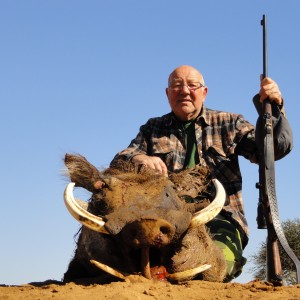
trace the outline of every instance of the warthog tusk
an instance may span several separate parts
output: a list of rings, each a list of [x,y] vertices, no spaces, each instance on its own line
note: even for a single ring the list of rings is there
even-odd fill
[[[95,231],[107,234],[109,234],[109,233],[104,227],[105,223],[102,218],[94,215],[90,213],[78,204],[75,199],[73,194],[73,190],[75,185],[76,184],[71,182],[67,186],[64,193],[64,201],[66,206],[68,210],[75,219],[85,226]]]
[[[211,202],[212,203],[200,211],[194,214],[190,224],[190,227],[195,227],[204,224],[208,223],[211,220],[220,212],[224,205],[226,198],[226,194],[225,190],[223,186],[217,179],[213,179],[213,183],[216,189],[216,194],[215,199]]]
[[[193,277],[206,270],[210,268],[212,266],[208,264],[205,264],[192,269],[186,270],[181,272],[177,272],[172,274],[170,274],[165,278],[170,281],[180,281],[189,280]]]
[[[191,269],[180,272],[178,272],[171,274],[170,274],[165,278],[170,281],[175,281],[179,282],[182,281],[189,280],[193,277],[203,272],[211,267],[211,265],[207,264]],[[123,272],[123,273],[117,270],[95,260],[90,260],[90,262],[98,268],[107,273],[120,279],[125,280],[128,275],[129,277],[129,274]],[[151,279],[151,276],[150,278],[147,279]]]
[[[150,269],[150,265],[149,250],[150,250],[149,247],[146,247],[141,249],[141,264],[142,272],[143,276],[147,278],[147,279],[151,279],[152,278]]]
[[[100,269],[114,276],[123,280],[125,280],[128,275],[129,274],[123,273],[121,273],[121,272],[106,265],[94,260],[90,260],[90,262]]]

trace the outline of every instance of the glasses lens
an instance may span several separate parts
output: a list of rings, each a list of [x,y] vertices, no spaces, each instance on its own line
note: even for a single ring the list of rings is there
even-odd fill
[[[200,82],[190,82],[187,84],[185,84],[180,82],[176,82],[170,85],[170,86],[173,90],[177,91],[181,90],[185,85],[189,90],[193,90],[192,91],[197,89],[203,86]]]
[[[198,89],[201,85],[201,83],[197,82],[192,82],[194,83],[189,83],[188,86],[189,89],[192,90]]]

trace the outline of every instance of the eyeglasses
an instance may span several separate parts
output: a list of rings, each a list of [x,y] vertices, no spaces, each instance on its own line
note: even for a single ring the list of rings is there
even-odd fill
[[[168,87],[175,91],[179,91],[183,89],[184,85],[185,86],[191,91],[194,91],[202,87],[204,87],[206,86],[199,82],[191,82],[186,84],[182,82],[174,82]]]

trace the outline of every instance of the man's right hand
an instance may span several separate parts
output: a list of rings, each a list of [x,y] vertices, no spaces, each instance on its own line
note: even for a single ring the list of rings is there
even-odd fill
[[[158,173],[163,175],[164,176],[168,177],[168,171],[166,166],[164,162],[158,157],[154,156],[150,156],[142,154],[141,154],[134,156],[131,161],[135,164],[138,165],[143,165],[143,166],[151,168],[157,171]]]

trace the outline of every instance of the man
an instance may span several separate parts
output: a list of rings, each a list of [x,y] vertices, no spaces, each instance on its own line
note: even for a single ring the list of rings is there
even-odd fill
[[[241,255],[248,241],[248,228],[244,213],[242,194],[242,180],[238,160],[238,155],[242,155],[252,162],[258,163],[259,153],[255,139],[255,128],[240,115],[208,109],[203,105],[208,91],[201,73],[192,66],[180,66],[170,74],[166,93],[172,112],[161,117],[149,119],[147,123],[141,126],[138,134],[126,149],[118,153],[110,164],[115,165],[119,160],[128,161],[154,169],[163,175],[168,177],[168,172],[178,172],[186,168],[190,168],[198,164],[208,167],[214,177],[222,183],[226,191],[228,199],[221,213],[207,225],[212,233],[217,244],[223,250],[227,263],[227,276],[225,281],[229,281],[238,276],[241,272],[246,259]],[[274,131],[275,159],[283,158],[292,148],[292,134],[285,134],[288,130],[281,125],[283,119],[286,120],[281,93],[277,84],[271,78],[261,80],[260,93],[253,98],[259,110],[260,104],[268,98],[272,104]]]

